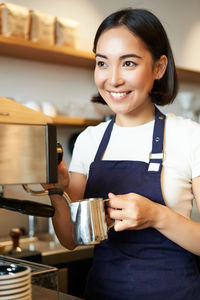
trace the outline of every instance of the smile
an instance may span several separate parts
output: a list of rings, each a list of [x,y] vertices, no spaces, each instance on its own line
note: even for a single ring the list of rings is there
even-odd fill
[[[113,98],[118,99],[124,98],[126,95],[130,93],[130,91],[126,92],[110,92],[110,94]]]

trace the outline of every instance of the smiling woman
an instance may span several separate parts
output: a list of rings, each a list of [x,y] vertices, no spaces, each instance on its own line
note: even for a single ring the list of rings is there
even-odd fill
[[[59,167],[59,186],[67,191],[73,201],[80,199],[100,197],[104,199],[109,198],[106,219],[109,225],[112,218],[116,224],[109,230],[108,239],[95,246],[93,266],[89,273],[85,296],[85,300],[116,300],[139,299],[158,300],[162,299],[179,300],[200,300],[200,275],[197,267],[195,255],[200,255],[200,224],[190,220],[194,196],[200,211],[200,124],[170,114],[166,116],[158,110],[155,104],[164,105],[173,102],[177,92],[177,82],[174,61],[170,45],[164,29],[159,20],[151,12],[141,9],[125,9],[112,14],[103,21],[98,30],[94,42],[94,51],[96,55],[95,82],[100,95],[96,100],[107,104],[115,114],[111,121],[103,122],[97,126],[89,127],[80,134],[76,141],[69,170],[70,180],[64,162]],[[69,215],[68,209],[63,201],[50,197],[55,208],[54,226],[59,239],[64,246],[71,248],[75,247],[71,223],[68,219]]]
[[[154,81],[160,79],[164,74],[167,64],[167,57],[163,54],[155,63],[151,54],[140,38],[134,35],[124,26],[120,26],[109,29],[103,32],[99,39],[97,44],[96,55],[95,82],[102,97],[110,107],[117,115],[116,120],[116,124],[123,126],[128,126],[139,125],[152,120],[154,117],[154,107],[151,100],[150,94],[154,85]],[[133,117],[135,115],[140,117],[138,118],[131,118],[132,122],[130,124],[130,117],[128,123],[126,123],[127,118],[124,116],[128,115]],[[152,107],[152,114],[149,116],[149,107]],[[147,116],[147,110],[148,112],[148,119]]]
[[[126,29],[136,37],[140,38],[140,40],[146,48],[151,53],[153,61],[160,59],[162,55],[166,56],[168,60],[167,68],[162,80],[155,81],[151,94],[152,98],[152,102],[160,105],[164,105],[172,102],[175,97],[177,93],[178,86],[177,79],[177,75],[175,69],[174,60],[170,44],[169,43],[168,38],[162,25],[156,18],[153,25],[151,21],[149,13],[150,12],[143,10],[143,15],[146,22],[144,23],[144,19],[139,16],[141,10],[134,9],[136,10],[129,10],[128,14],[123,14],[123,10],[118,12],[117,18],[113,14],[104,20],[97,31],[94,41],[94,45],[93,50],[95,54],[97,50],[97,46],[100,37],[106,30],[120,26],[125,26]],[[105,104],[104,99],[100,96],[93,96],[93,102],[100,102]]]

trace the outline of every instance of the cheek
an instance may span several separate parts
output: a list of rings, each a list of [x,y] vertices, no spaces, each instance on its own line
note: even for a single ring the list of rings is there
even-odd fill
[[[153,86],[154,80],[152,72],[147,72],[146,70],[143,72],[139,72],[134,76],[133,80],[135,87],[140,88],[145,88],[146,86],[146,89],[151,90],[152,86]]]
[[[103,87],[104,81],[105,81],[105,77],[102,72],[95,71],[94,74],[94,79],[96,86],[100,88]]]

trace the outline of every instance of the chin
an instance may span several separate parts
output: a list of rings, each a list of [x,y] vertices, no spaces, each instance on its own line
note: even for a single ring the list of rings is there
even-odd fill
[[[118,114],[125,115],[129,114],[133,111],[131,110],[130,110],[126,107],[121,107],[115,108],[117,107],[111,107],[112,111],[114,111],[115,114]]]

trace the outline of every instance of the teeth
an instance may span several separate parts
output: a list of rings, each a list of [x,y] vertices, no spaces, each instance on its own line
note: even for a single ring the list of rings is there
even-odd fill
[[[114,97],[119,98],[126,95],[128,93],[126,92],[119,93],[115,92],[110,92],[110,94]]]

